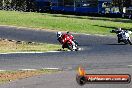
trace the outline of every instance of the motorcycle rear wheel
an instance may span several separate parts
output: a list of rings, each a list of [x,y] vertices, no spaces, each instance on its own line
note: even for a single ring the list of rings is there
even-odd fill
[[[72,51],[73,51],[72,45],[68,43],[67,44],[67,48]]]

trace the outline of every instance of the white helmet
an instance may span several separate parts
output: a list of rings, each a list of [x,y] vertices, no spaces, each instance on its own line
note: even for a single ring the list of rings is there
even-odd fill
[[[57,36],[58,38],[61,37],[62,33],[61,32],[57,32]]]
[[[123,28],[118,28],[119,31],[123,30],[121,29]]]

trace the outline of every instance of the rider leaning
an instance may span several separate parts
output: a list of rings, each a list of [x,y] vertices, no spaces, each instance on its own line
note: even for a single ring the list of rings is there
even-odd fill
[[[116,30],[118,39],[118,43],[120,43],[120,39],[122,38],[122,34],[124,33],[124,29],[123,31],[122,28],[119,28]]]
[[[71,35],[69,31],[66,33],[70,38],[70,39],[74,40],[74,37]]]
[[[131,34],[132,32],[127,30],[122,30],[122,28],[119,28],[116,30],[118,39],[118,43],[120,43],[120,39],[128,37],[129,37],[130,39],[129,34]],[[132,44],[130,40],[129,42],[131,44]]]
[[[68,33],[70,32],[65,33],[57,32],[57,37],[58,39],[57,40],[62,44],[62,48],[64,48],[66,38],[72,43],[73,47],[73,49],[76,49],[75,44],[73,41],[74,37],[73,36]]]

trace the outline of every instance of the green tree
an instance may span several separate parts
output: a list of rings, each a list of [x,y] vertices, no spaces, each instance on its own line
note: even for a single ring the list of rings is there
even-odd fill
[[[2,9],[2,0],[0,0],[0,9]]]
[[[113,6],[115,6],[119,7],[120,12],[123,12],[123,7],[129,7],[130,6],[132,1],[130,0],[113,0]]]

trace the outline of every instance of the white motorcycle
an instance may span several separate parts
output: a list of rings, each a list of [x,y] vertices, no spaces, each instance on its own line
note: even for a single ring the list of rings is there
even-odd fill
[[[132,44],[130,39],[129,32],[124,32],[122,35],[122,39],[120,41],[125,43],[126,44],[130,44],[131,45]]]
[[[118,38],[118,43],[123,42],[123,43],[132,45],[130,37],[130,35],[128,35],[132,33],[131,31],[126,31],[124,30],[119,33],[117,30],[112,30],[111,33],[116,33]]]

